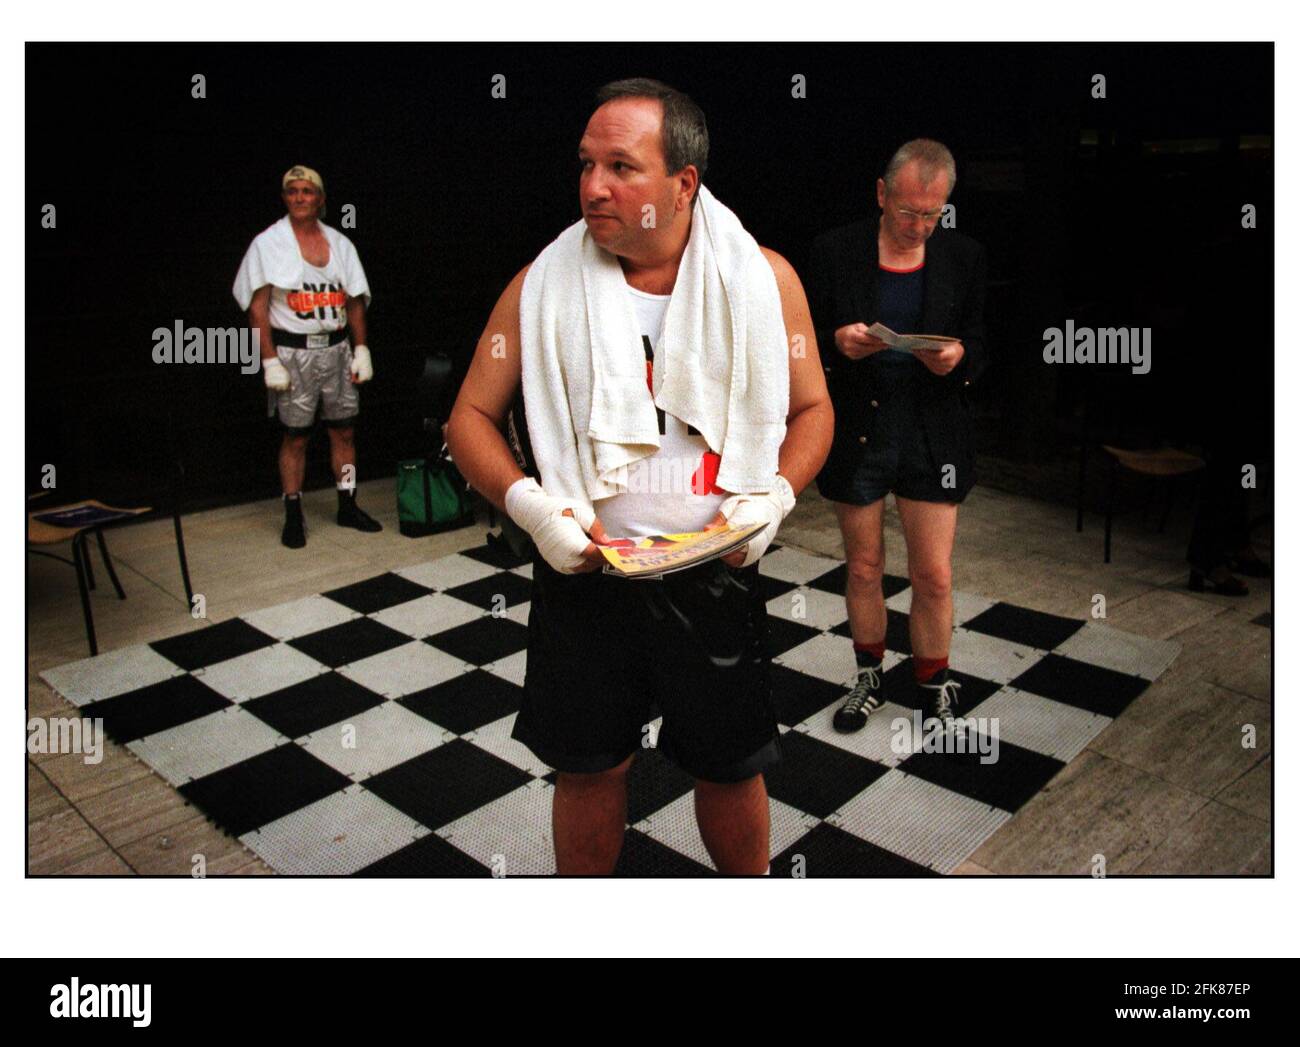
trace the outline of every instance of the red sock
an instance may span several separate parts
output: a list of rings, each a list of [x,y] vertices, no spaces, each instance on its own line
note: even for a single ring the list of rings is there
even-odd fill
[[[922,683],[927,681],[940,671],[948,667],[948,656],[936,659],[928,659],[914,656],[913,663],[915,682]]]
[[[870,654],[873,660],[877,662],[883,661],[883,657],[885,652],[885,643],[883,640],[877,643],[867,643],[863,644],[855,641],[853,647],[855,654],[866,653]]]

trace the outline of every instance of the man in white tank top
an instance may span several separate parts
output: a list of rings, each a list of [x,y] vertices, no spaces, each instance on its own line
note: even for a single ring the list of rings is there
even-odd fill
[[[594,507],[607,535],[613,538],[700,531],[713,522],[727,494],[714,483],[720,459],[718,453],[710,449],[698,431],[663,410],[658,410],[660,445],[656,453],[629,466],[628,491],[596,502]],[[654,351],[671,296],[652,294],[628,287],[639,323],[646,357],[646,385],[653,397]]]
[[[359,408],[358,385],[371,379],[373,370],[366,339],[366,302],[370,292],[354,247],[344,235],[320,223],[326,205],[323,181],[315,170],[297,164],[283,175],[281,191],[298,256],[282,267],[292,275],[265,272],[263,262],[278,257],[273,246],[262,250],[264,237],[276,246],[285,238],[275,225],[256,238],[241,269],[241,277],[254,254],[258,261],[249,311],[250,324],[259,331],[265,385],[275,395],[277,412],[284,430],[278,459],[285,509],[282,544],[300,549],[306,541],[301,499],[307,447],[318,410],[329,436],[338,500],[337,524],[366,532],[378,532],[383,527],[357,506],[354,427]]]
[[[556,869],[562,874],[609,874],[618,863],[627,815],[626,774],[634,755],[650,744],[694,779],[695,813],[703,843],[718,870],[732,874],[764,874],[770,861],[769,805],[762,772],[781,757],[766,647],[766,615],[755,563],[741,567],[744,551],[653,581],[630,582],[603,575],[596,540],[693,530],[725,521],[717,508],[732,494],[717,488],[718,456],[700,435],[666,412],[659,418],[659,452],[635,464],[625,492],[598,501],[578,571],[559,571],[541,554],[534,557],[525,689],[512,734],[558,772],[552,803]],[[605,85],[579,146],[579,195],[588,236],[619,260],[640,324],[648,381],[655,365],[655,346],[690,233],[694,201],[708,158],[704,115],[686,95],[654,80],[635,79]],[[549,540],[543,528],[571,523],[534,480],[525,477],[501,432],[521,387],[520,299],[526,268],[500,297],[480,340],[448,425],[447,439],[453,458],[471,484],[530,532],[539,548]],[[818,473],[832,442],[833,418],[803,288],[781,255],[762,249],[775,275],[787,335],[805,348],[789,358],[789,411],[774,484],[799,491]],[[531,528],[516,494],[507,510],[507,492],[519,490],[542,511]],[[657,738],[647,728],[656,712],[663,716]]]

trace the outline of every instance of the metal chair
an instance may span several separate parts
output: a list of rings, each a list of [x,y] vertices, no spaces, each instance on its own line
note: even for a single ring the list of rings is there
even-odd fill
[[[126,594],[115,571],[104,534],[106,528],[125,525],[155,515],[152,507],[119,508],[91,498],[74,503],[29,511],[27,539],[30,553],[47,557],[73,566],[76,574],[90,654],[95,656],[98,652],[89,592],[96,587],[88,546],[89,535],[95,536],[106,571],[120,600],[125,600]],[[193,596],[179,511],[174,511],[172,515],[179,562],[188,606],[193,604]],[[72,560],[36,546],[55,545],[70,540]]]

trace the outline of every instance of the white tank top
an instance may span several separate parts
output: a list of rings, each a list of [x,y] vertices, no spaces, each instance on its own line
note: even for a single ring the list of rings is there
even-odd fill
[[[714,484],[719,460],[701,435],[672,414],[658,410],[660,445],[657,453],[628,466],[628,491],[594,502],[594,510],[611,538],[700,531],[713,519],[727,495]],[[647,363],[647,396],[653,397],[650,389],[655,352],[670,296],[653,295],[628,287],[640,326]]]
[[[300,286],[296,288],[272,287],[269,310],[270,323],[273,328],[299,334],[326,333],[342,329],[347,323],[346,305],[347,295],[343,288],[343,278],[331,250],[331,256],[325,267],[317,267],[303,260]]]

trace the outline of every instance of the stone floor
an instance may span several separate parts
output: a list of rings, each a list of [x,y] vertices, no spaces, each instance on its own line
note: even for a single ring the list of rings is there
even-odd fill
[[[954,562],[954,588],[1061,615],[1090,618],[1097,594],[1104,597],[1108,625],[1183,644],[1183,651],[1170,669],[957,871],[966,874],[1089,874],[1102,854],[1107,874],[1268,874],[1272,873],[1271,628],[1251,621],[1272,610],[1270,581],[1251,581],[1252,594],[1239,599],[1193,594],[1185,588],[1185,520],[1159,536],[1134,513],[1117,521],[1113,563],[1103,565],[1101,518],[1090,515],[1077,535],[1072,509],[978,486],[961,509]],[[101,587],[92,594],[100,651],[153,640],[481,544],[485,525],[413,541],[398,534],[391,479],[362,485],[360,501],[386,528],[375,536],[335,527],[332,490],[305,495],[310,542],[304,551],[279,546],[280,503],[265,501],[203,512],[184,519],[193,587],[206,598],[207,622],[188,615],[169,522],[151,522],[110,533],[110,548],[129,599],[118,602],[95,559]],[[235,840],[221,833],[129,751],[106,740],[103,762],[88,766],[78,754],[28,755],[28,871],[32,874],[190,874],[190,855],[205,854],[208,874],[270,874],[271,870]],[[45,558],[28,557],[28,717],[67,716],[72,708],[39,679],[40,671],[87,655],[72,569]],[[831,506],[810,488],[782,529],[781,542],[839,558],[844,552]],[[892,504],[886,518],[887,570],[904,574],[906,551]],[[1243,746],[1245,725],[1254,725],[1254,747]],[[1255,546],[1271,560],[1270,534]]]

